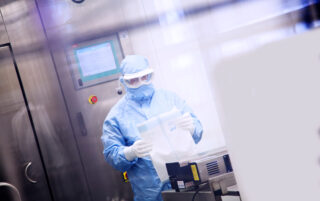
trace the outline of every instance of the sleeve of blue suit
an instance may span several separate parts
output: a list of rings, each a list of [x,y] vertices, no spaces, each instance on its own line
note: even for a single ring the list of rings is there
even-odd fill
[[[104,146],[104,150],[103,153],[107,162],[113,166],[115,168],[123,172],[128,170],[134,163],[136,163],[137,159],[136,159],[132,161],[128,161],[125,157],[123,151],[125,147],[125,142],[123,136],[120,131],[120,129],[116,122],[112,120],[108,120],[104,122],[103,127],[103,134],[101,138]]]

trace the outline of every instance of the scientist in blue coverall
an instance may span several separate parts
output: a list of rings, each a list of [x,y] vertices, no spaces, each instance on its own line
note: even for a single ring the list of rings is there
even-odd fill
[[[134,201],[162,201],[161,191],[172,188],[169,182],[162,183],[159,178],[149,156],[148,156],[152,149],[152,145],[142,140],[138,131],[136,125],[162,113],[167,112],[175,107],[182,112],[182,116],[176,123],[176,127],[190,131],[195,143],[198,143],[201,139],[203,130],[200,122],[187,105],[186,102],[173,93],[168,91],[155,89],[152,83],[152,78],[153,70],[149,65],[148,61],[145,57],[137,55],[128,55],[121,63],[120,68],[122,75],[119,79],[126,89],[126,93],[110,111],[105,120],[103,126],[102,142],[104,146],[103,153],[107,162],[116,169],[122,172],[126,171],[134,193]]]

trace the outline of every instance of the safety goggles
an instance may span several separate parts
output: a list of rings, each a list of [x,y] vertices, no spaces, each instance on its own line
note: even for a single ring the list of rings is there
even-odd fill
[[[130,88],[137,88],[143,85],[150,84],[152,80],[153,69],[149,68],[147,70],[141,71],[137,73],[131,74],[127,74],[123,76],[124,81],[126,85]]]

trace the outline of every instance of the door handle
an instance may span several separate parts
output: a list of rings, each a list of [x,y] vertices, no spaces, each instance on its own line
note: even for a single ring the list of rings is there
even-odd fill
[[[0,182],[0,187],[7,187],[12,190],[18,195],[19,201],[21,201],[21,197],[19,192],[17,188],[13,185],[9,183],[4,182]]]
[[[25,176],[30,183],[34,183],[34,184],[38,182],[34,180],[29,177],[28,172],[29,167],[32,165],[32,162],[30,162],[28,163],[27,164],[25,168],[25,172],[24,170],[25,174]]]
[[[87,130],[84,119],[81,112],[78,112],[76,115],[80,129],[80,131],[82,136],[86,136],[87,134]]]

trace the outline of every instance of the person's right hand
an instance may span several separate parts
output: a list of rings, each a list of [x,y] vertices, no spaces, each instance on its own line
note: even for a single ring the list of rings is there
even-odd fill
[[[149,143],[143,140],[137,140],[134,144],[130,146],[125,148],[124,150],[124,154],[127,160],[131,161],[135,159],[136,158],[141,158],[146,156],[149,155],[152,150],[152,144]]]
[[[184,114],[179,118],[177,119],[175,123],[177,128],[178,128],[188,131],[192,134],[193,134],[195,129],[194,122],[194,121],[190,113],[188,112]]]

